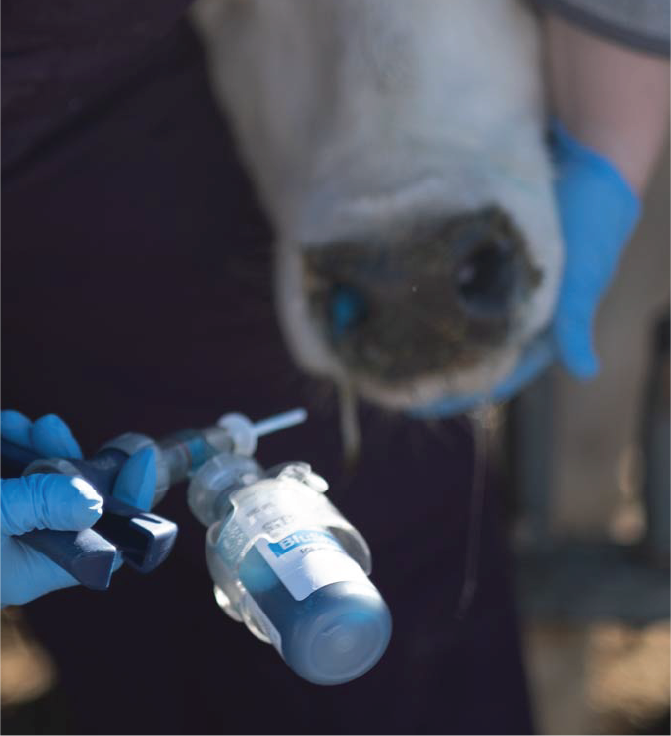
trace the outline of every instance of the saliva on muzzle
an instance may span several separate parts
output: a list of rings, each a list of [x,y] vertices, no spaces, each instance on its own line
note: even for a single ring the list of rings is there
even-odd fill
[[[393,387],[394,383],[405,382],[422,375],[440,373],[479,362],[489,349],[501,346],[509,336],[521,308],[541,277],[528,259],[523,238],[508,216],[494,206],[473,214],[453,216],[439,223],[409,229],[402,237],[374,238],[304,247],[307,295],[312,313],[327,343],[348,371]]]

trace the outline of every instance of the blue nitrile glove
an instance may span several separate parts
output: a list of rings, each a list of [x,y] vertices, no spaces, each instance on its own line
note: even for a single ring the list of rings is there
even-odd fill
[[[558,178],[555,187],[566,250],[563,280],[552,328],[554,340],[560,358],[567,370],[578,378],[592,378],[599,372],[599,363],[593,345],[593,322],[601,299],[614,278],[622,249],[630,238],[640,214],[640,200],[614,166],[602,156],[590,150],[571,137],[559,120],[552,125],[553,147]]]
[[[44,555],[21,542],[18,536],[30,530],[47,528],[58,530],[79,531],[90,527],[97,522],[102,513],[102,498],[92,486],[82,479],[56,474],[35,474],[19,478],[2,480],[0,497],[1,515],[1,605],[21,605],[52,591],[79,584],[74,577]],[[1,411],[0,416],[0,431],[2,438],[36,451],[46,457],[82,458],[81,449],[65,423],[54,414],[44,416],[33,423],[17,411]],[[156,482],[156,466],[152,448],[145,448],[135,454],[126,462],[117,479],[113,491],[115,496],[134,506],[148,510],[148,499],[152,499]]]
[[[592,334],[594,318],[601,299],[616,273],[621,251],[631,235],[640,213],[640,202],[626,181],[608,160],[575,140],[559,121],[553,121],[551,142],[556,171],[555,190],[565,245],[565,260],[564,271],[554,317],[550,329],[527,346],[514,371],[490,393],[447,398],[413,411],[414,415],[425,418],[450,416],[465,412],[486,401],[502,401],[511,397],[558,357],[567,370],[576,377],[586,379],[598,374],[599,364],[594,350]]]

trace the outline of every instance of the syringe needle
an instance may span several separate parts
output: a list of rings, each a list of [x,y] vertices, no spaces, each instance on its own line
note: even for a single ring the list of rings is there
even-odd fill
[[[254,426],[257,437],[263,436],[281,430],[303,423],[307,418],[307,411],[303,408],[296,408],[296,409],[281,413],[256,422]]]

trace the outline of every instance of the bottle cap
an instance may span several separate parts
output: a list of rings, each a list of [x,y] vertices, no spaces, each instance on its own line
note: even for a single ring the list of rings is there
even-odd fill
[[[332,685],[345,683],[361,676],[375,665],[386,650],[391,634],[391,616],[384,601],[374,586],[351,582],[329,584],[311,595],[312,610],[317,614],[301,619],[286,640],[283,635],[282,650],[285,661],[296,673],[315,684]]]

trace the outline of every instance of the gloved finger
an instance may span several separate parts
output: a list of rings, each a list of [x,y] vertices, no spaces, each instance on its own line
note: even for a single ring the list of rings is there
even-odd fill
[[[151,509],[156,487],[157,471],[154,450],[150,447],[145,447],[137,452],[128,459],[117,476],[113,491],[115,497],[134,507],[147,511]]]
[[[594,377],[599,373],[600,365],[593,344],[592,329],[593,315],[589,313],[577,313],[573,310],[564,309],[555,319],[553,330],[559,354],[564,365],[571,374],[580,379],[589,379]]]
[[[2,554],[2,606],[11,605],[23,605],[47,593],[63,588],[75,586],[79,583],[73,576],[43,554],[22,543],[19,538],[12,538],[3,543]]]
[[[32,427],[31,432],[32,447],[41,455],[47,457],[61,457],[79,459],[83,457],[81,449],[65,422],[54,414],[48,414],[36,420]]]
[[[11,410],[5,410],[0,413],[0,431],[2,439],[10,441],[25,448],[32,448],[31,432],[32,422],[24,415],[17,411]]]
[[[85,529],[97,522],[102,513],[102,498],[89,483],[80,478],[54,474],[35,474],[2,481],[0,499],[0,528],[3,535],[19,535],[31,530],[44,528],[77,531]]]

